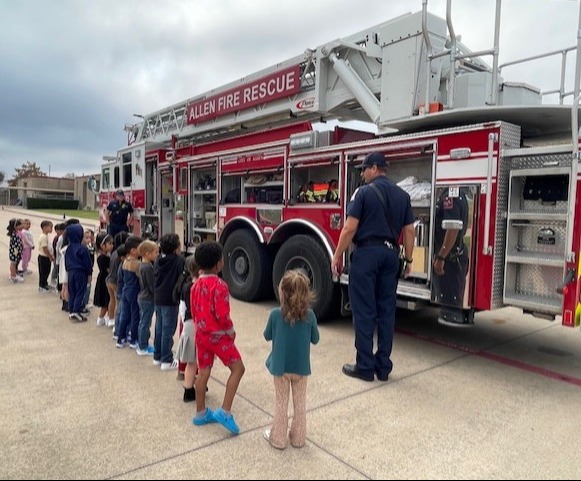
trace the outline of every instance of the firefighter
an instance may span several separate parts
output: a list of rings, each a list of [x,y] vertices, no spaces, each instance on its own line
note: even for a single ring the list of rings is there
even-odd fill
[[[337,277],[342,271],[342,256],[353,240],[356,247],[352,255],[349,274],[349,297],[352,309],[355,332],[356,364],[344,364],[342,371],[345,375],[372,382],[377,374],[378,380],[387,381],[393,366],[390,358],[393,342],[399,262],[399,240],[402,229],[404,233],[404,246],[407,263],[405,275],[410,275],[415,234],[413,224],[414,220],[409,195],[386,177],[387,161],[382,153],[373,153],[368,155],[359,167],[366,184],[355,191],[347,208],[347,217],[331,265],[332,273]],[[374,334],[377,328],[377,352],[373,352]]]
[[[107,207],[106,212],[107,223],[109,224],[108,233],[113,237],[120,232],[129,232],[132,221],[133,207],[131,203],[125,200],[125,195],[122,189],[116,192],[116,200],[110,202]]]
[[[337,180],[333,179],[329,183],[327,192],[325,196],[325,202],[328,203],[338,203],[339,201],[339,193],[338,184]]]
[[[313,188],[314,188],[314,183],[311,181],[302,185],[298,195],[298,199],[297,199],[299,203],[315,203],[316,201]]]
[[[450,195],[450,189],[445,188],[437,200],[435,218],[435,235],[433,265],[433,293],[435,302],[442,306],[439,318],[440,323],[450,325],[466,324],[462,310],[466,278],[469,262],[468,250],[463,242],[468,223],[468,204],[465,191],[461,188],[455,196]],[[453,220],[462,221],[462,229],[443,229],[442,222],[446,220]]]

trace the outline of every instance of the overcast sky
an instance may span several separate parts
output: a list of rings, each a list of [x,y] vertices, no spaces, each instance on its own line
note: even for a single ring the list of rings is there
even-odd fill
[[[0,0],[0,167],[10,179],[16,167],[27,161],[36,161],[45,172],[58,175],[74,172],[79,175],[98,172],[103,155],[111,155],[126,144],[125,123],[138,121],[131,114],[146,114],[217,87],[304,52],[336,38],[346,36],[404,13],[422,10],[422,0],[167,0],[94,0]],[[578,2],[570,0],[503,0],[500,56],[501,62],[575,45],[578,17]],[[464,43],[474,50],[489,48],[493,45],[494,0],[454,0],[452,9],[455,29]],[[560,57],[525,67],[503,71],[506,80],[524,81],[547,90],[559,87]],[[429,11],[445,18],[445,0],[428,0]],[[574,57],[570,54],[569,85],[571,89]]]

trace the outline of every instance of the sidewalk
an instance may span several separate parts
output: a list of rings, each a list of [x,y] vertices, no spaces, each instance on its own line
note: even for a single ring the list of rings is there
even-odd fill
[[[581,463],[576,446],[581,428],[581,388],[573,383],[546,377],[537,372],[497,362],[490,355],[509,358],[571,376],[581,376],[581,333],[509,310],[477,316],[477,326],[462,332],[437,326],[433,311],[399,314],[393,357],[395,369],[388,383],[367,383],[342,376],[341,365],[354,359],[351,319],[339,319],[320,326],[321,342],[312,351],[313,371],[308,390],[308,443],[303,449],[273,450],[261,435],[271,422],[274,409],[274,387],[264,365],[270,347],[261,336],[273,302],[250,304],[232,300],[232,314],[237,332],[237,342],[247,368],[233,407],[242,434],[234,438],[219,425],[196,427],[190,423],[196,406],[182,403],[182,388],[174,372],[162,372],[130,349],[116,349],[109,329],[95,326],[95,308],[88,323],[74,325],[61,310],[56,296],[37,293],[37,274],[27,276],[24,285],[12,285],[8,280],[7,236],[0,236],[0,362],[0,398],[4,407],[0,412],[0,478],[66,479],[377,479],[400,478],[508,479],[580,478]],[[209,384],[208,407],[219,407],[229,371],[217,363]],[[0,226],[4,227],[13,213],[0,210]],[[34,237],[38,239],[40,221],[33,223]]]

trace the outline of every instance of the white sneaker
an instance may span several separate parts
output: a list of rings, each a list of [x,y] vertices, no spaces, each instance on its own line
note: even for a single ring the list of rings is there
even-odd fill
[[[24,281],[24,277],[20,275],[17,275],[15,278],[17,283],[23,283]]]
[[[74,322],[85,322],[87,319],[82,316],[78,313],[73,313],[69,314],[69,319]]]
[[[166,363],[168,362],[161,363],[161,370],[164,371],[176,370],[178,367],[178,363],[177,359],[175,359],[170,363]]]
[[[98,317],[96,321],[97,326],[104,326],[106,325],[106,321],[105,318]]]
[[[162,364],[160,360],[157,360],[153,359],[153,365],[156,366],[160,366]]]
[[[106,326],[109,327],[114,327],[115,325],[115,319],[110,319],[106,318]]]

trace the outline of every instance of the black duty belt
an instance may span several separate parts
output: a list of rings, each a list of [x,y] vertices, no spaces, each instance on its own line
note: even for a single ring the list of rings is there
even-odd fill
[[[395,242],[389,240],[373,239],[369,239],[365,240],[357,241],[356,245],[358,248],[363,247],[387,246],[390,249],[399,250],[399,248]]]

